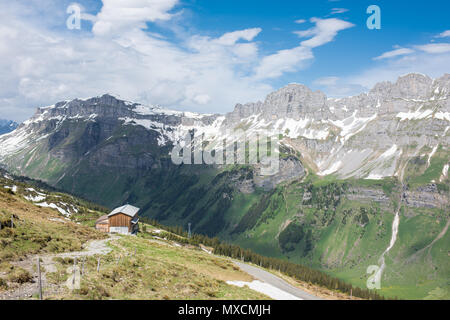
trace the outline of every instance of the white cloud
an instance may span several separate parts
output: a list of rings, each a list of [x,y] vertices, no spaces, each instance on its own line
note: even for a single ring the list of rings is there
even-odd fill
[[[313,84],[321,86],[329,86],[336,85],[336,84],[339,79],[339,77],[331,76],[327,77],[324,77],[317,79],[313,82]]]
[[[266,79],[279,77],[284,73],[297,71],[306,66],[314,57],[312,49],[332,41],[340,31],[354,26],[353,24],[339,19],[325,19],[311,18],[310,21],[316,24],[315,26],[307,30],[301,31],[295,31],[294,33],[301,37],[312,37],[308,40],[301,42],[300,46],[291,49],[281,50],[274,54],[264,57],[259,65],[255,70],[255,79]]]
[[[349,11],[348,9],[344,8],[332,8],[331,14],[333,15],[338,14],[344,13]]]
[[[401,56],[408,55],[414,53],[415,51],[411,49],[407,48],[399,48],[394,50],[386,52],[379,56],[372,59],[377,60],[386,59]]]
[[[450,30],[447,30],[445,31],[440,34],[435,37],[437,38],[441,38],[450,37]]]
[[[209,95],[205,94],[199,94],[201,95],[196,95],[193,100],[199,104],[204,105],[210,102],[211,101],[211,97]]]
[[[292,72],[297,70],[304,66],[304,62],[313,58],[314,58],[312,51],[308,48],[300,46],[292,49],[281,50],[276,53],[272,55],[267,56],[263,58],[260,64],[255,71],[255,79],[260,79],[275,78],[280,76],[286,72]]]
[[[416,46],[416,48],[425,52],[433,54],[450,52],[450,43],[432,43],[434,44],[429,44]]]
[[[29,0],[24,4],[20,2],[0,3],[0,103],[0,117],[23,120],[29,117],[36,107],[67,99],[92,97],[106,93],[116,94],[128,100],[149,104],[157,104],[176,109],[210,113],[230,111],[236,103],[260,100],[273,89],[267,80],[279,77],[288,72],[299,71],[313,61],[314,56],[312,48],[332,41],[338,32],[354,25],[337,19],[311,19],[317,26],[308,31],[311,38],[294,48],[281,50],[264,56],[260,54],[256,38],[262,31],[259,27],[236,30],[214,37],[191,33],[187,30],[182,30],[182,35],[175,33],[176,40],[170,40],[154,32],[148,22],[158,23],[160,27],[165,28],[164,21],[170,21],[170,29],[175,31],[180,13],[174,12],[179,0],[134,0],[130,1],[104,0],[102,9],[97,15],[88,14],[92,8],[83,9],[83,17],[93,22],[92,31],[86,28],[87,24],[82,23],[82,30],[72,31],[61,28],[67,18],[64,5],[70,4],[72,0],[66,0],[62,3],[50,0]]]
[[[247,41],[251,41],[263,30],[260,28],[250,28],[252,29],[247,29],[238,31],[230,32],[225,34],[216,40],[216,43],[223,45],[228,45],[226,46],[234,45],[238,40],[242,39]]]
[[[304,19],[299,19],[295,21],[295,23],[300,24],[302,24],[306,22],[306,20]]]
[[[328,77],[324,77],[317,79],[313,82],[313,86],[323,91],[330,97],[340,98],[341,97],[346,97],[353,94],[361,92],[366,89],[360,85],[351,83],[348,82],[348,79],[343,79],[339,77],[333,76]]]
[[[31,115],[36,107],[67,99],[100,95],[106,92],[116,94],[126,99],[149,104],[158,104],[177,109],[211,113],[229,111],[237,102],[259,100],[272,90],[271,86],[248,77],[259,59],[257,43],[251,42],[262,30],[258,28],[234,31],[216,38],[188,35],[178,43],[170,41],[156,34],[141,29],[144,17],[139,16],[134,19],[130,13],[120,26],[120,30],[114,32],[114,37],[109,33],[93,34],[87,31],[50,30],[31,21],[2,10],[4,5],[0,4],[0,99],[0,117],[23,120]],[[156,18],[167,18],[165,11],[157,10],[149,16]],[[96,21],[107,21],[103,8]]]
[[[377,83],[384,81],[390,81],[395,82],[399,76],[411,73],[422,73],[434,78],[441,77],[444,73],[449,71],[442,68],[450,65],[450,44],[441,43],[439,44],[426,44],[413,46],[416,50],[395,46],[396,50],[387,52],[378,57],[374,58],[377,64],[359,73],[338,78],[336,77],[324,77],[316,80],[312,84],[325,91],[330,97],[340,97],[357,94],[368,91]]]
[[[450,53],[446,52],[440,54],[423,52],[419,52],[406,56],[400,56],[394,59],[380,60],[379,64],[360,73],[350,76],[343,80],[343,83],[349,83],[361,85],[363,87],[367,90],[371,89],[375,84],[381,81],[395,81],[399,76],[410,73],[422,73],[434,78],[442,76],[448,70],[444,70],[442,67],[450,65]]]
[[[307,37],[311,36],[313,37],[301,43],[302,46],[307,47],[314,48],[325,44],[332,41],[337,36],[338,32],[349,28],[354,27],[354,24],[348,22],[340,19],[334,18],[327,19],[311,18],[310,21],[315,23],[315,27],[303,31],[299,31],[293,32],[301,37]]]
[[[416,45],[406,49],[399,46],[394,46],[395,49],[372,59],[378,63],[374,66],[365,70],[358,74],[351,75],[341,79],[339,86],[348,88],[354,85],[358,86],[364,90],[356,90],[352,93],[355,94],[369,90],[377,83],[383,81],[395,81],[399,76],[410,73],[422,73],[434,78],[442,76],[442,74],[449,71],[442,68],[450,65],[450,44],[446,43],[428,43],[430,44]]]
[[[97,35],[105,35],[115,33],[120,30],[138,28],[142,29],[146,27],[145,23],[148,21],[150,22],[154,22],[158,20],[168,20],[173,16],[169,13],[179,1],[177,0],[134,0],[130,1],[112,0],[103,0],[103,6],[100,12],[96,17],[96,21],[93,28],[93,32]]]

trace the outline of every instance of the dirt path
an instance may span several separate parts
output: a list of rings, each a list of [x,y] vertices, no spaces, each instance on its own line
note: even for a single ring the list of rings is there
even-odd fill
[[[115,240],[119,238],[118,236],[110,236],[109,238],[100,240],[94,240],[87,243],[83,251],[59,253],[60,254],[35,255],[29,256],[21,261],[12,262],[13,265],[23,268],[33,275],[33,282],[22,284],[0,293],[0,300],[12,300],[31,299],[38,291],[38,278],[36,270],[37,259],[41,258],[41,268],[42,272],[41,276],[42,286],[46,294],[49,295],[55,294],[61,290],[61,285],[49,284],[46,278],[46,274],[50,272],[56,272],[57,270],[53,259],[57,257],[66,258],[79,258],[97,255],[107,255],[112,249],[107,245],[109,241]]]

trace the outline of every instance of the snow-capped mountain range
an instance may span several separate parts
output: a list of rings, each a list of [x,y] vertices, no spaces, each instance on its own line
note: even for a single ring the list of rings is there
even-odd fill
[[[322,176],[333,174],[342,178],[354,177],[376,179],[399,175],[401,164],[415,155],[426,157],[428,165],[439,147],[448,154],[450,119],[450,75],[446,74],[437,80],[420,74],[410,74],[399,78],[395,83],[383,82],[376,85],[370,92],[342,99],[327,98],[325,94],[319,91],[314,92],[302,85],[291,84],[267,96],[266,101],[236,105],[233,112],[223,115],[200,114],[176,111],[124,101],[109,95],[81,100],[63,101],[51,106],[38,108],[34,116],[20,125],[15,131],[0,137],[0,159],[11,169],[22,170],[27,163],[17,161],[17,155],[30,155],[29,164],[42,141],[61,135],[65,122],[119,123],[123,126],[138,126],[154,133],[158,146],[162,148],[173,145],[193,129],[205,134],[206,140],[214,143],[219,141],[236,128],[243,129],[247,132],[265,131],[271,134],[283,134],[281,144],[301,154],[301,161],[317,174]],[[114,135],[109,136],[103,136],[106,141]],[[448,174],[443,170],[443,176]]]

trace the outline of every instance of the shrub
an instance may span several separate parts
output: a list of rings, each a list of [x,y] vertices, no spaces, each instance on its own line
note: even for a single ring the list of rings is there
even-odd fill
[[[450,189],[448,185],[447,184],[443,184],[443,183],[441,184],[437,184],[437,188],[439,192],[449,192],[449,188]]]
[[[18,267],[17,266],[11,274],[9,274],[8,279],[9,281],[22,284],[23,283],[31,282],[32,281],[32,277],[30,273],[26,270],[22,268]]]
[[[4,290],[8,289],[8,286],[6,281],[2,278],[0,278],[0,289],[6,289]]]
[[[54,256],[53,261],[59,263],[63,265],[72,265],[74,261],[74,259],[69,257],[64,257],[66,258],[60,257],[55,257]]]
[[[8,261],[12,260],[15,256],[12,252],[0,252],[0,261]]]
[[[110,294],[107,289],[100,284],[96,283],[90,284],[83,283],[80,289],[75,291],[75,292],[79,294],[87,297],[87,299],[94,300],[102,300],[102,299],[110,297]]]

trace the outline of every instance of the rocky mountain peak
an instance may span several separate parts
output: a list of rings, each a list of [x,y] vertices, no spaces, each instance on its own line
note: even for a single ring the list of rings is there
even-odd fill
[[[295,109],[302,113],[303,112],[313,112],[318,109],[323,108],[326,102],[327,98],[325,94],[319,91],[314,92],[306,86],[299,84],[291,84],[268,95],[265,101],[266,110],[269,109],[275,113],[292,113]]]
[[[300,84],[290,84],[268,95],[263,102],[237,104],[233,112],[226,115],[226,125],[235,124],[244,119],[257,115],[266,121],[270,121],[282,119],[290,119],[297,120],[312,119],[316,121],[329,120],[343,120],[357,113],[359,117],[369,118],[377,114],[395,117],[398,113],[414,111],[419,108],[416,104],[422,101],[440,101],[438,105],[444,105],[450,86],[450,75],[446,74],[440,78],[435,80],[425,75],[414,73],[399,77],[395,83],[387,81],[378,83],[367,93],[362,93],[358,95],[339,99],[328,99],[322,91],[313,91],[304,85]]]
[[[132,108],[133,104],[116,98],[108,94],[87,99],[76,99],[69,101],[62,101],[51,106],[38,108],[36,113],[31,120],[36,120],[60,118],[66,117],[71,118],[87,118],[91,117],[112,118],[116,118],[130,116],[132,113]]]
[[[388,100],[396,98],[413,99],[424,99],[430,96],[432,92],[433,79],[425,75],[420,74],[416,73],[412,73],[399,77],[395,83],[387,81],[376,84],[369,94],[384,98],[384,100]]]

